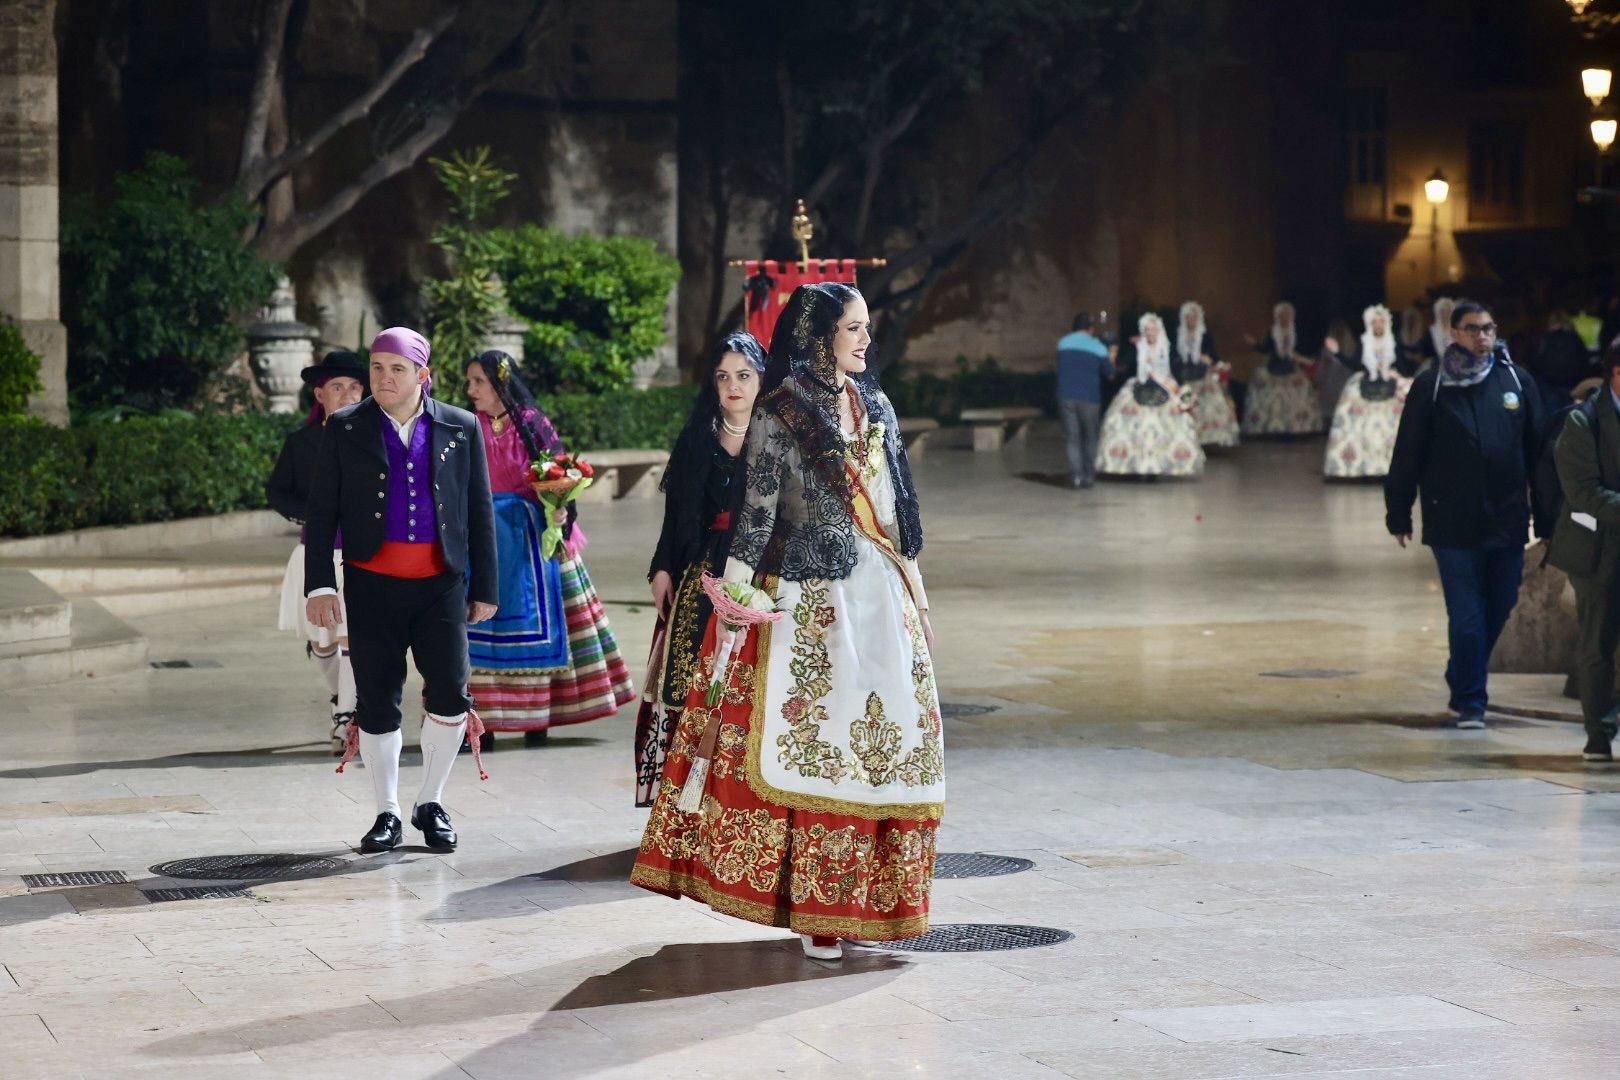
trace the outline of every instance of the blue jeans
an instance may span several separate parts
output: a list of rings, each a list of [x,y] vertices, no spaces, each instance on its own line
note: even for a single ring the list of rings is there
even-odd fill
[[[1494,646],[1517,601],[1523,571],[1524,555],[1521,547],[1483,548],[1450,548],[1432,547],[1438,567],[1447,610],[1450,658],[1446,671],[1451,710],[1463,715],[1484,713],[1487,705],[1487,665]]]

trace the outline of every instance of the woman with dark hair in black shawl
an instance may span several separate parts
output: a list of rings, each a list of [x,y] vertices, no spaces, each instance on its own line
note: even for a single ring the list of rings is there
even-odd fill
[[[747,431],[744,472],[725,577],[765,591],[787,617],[752,629],[736,644],[721,685],[693,689],[677,729],[631,880],[655,892],[695,898],[728,915],[798,931],[810,958],[838,959],[844,940],[897,940],[926,932],[937,830],[944,802],[943,746],[925,591],[915,559],[923,544],[917,500],[893,408],[866,370],[871,327],[865,300],[848,284],[820,283],[796,288],[774,332],[766,385]],[[733,632],[711,618],[700,660],[705,684]],[[681,794],[698,758],[708,764],[698,812],[683,812]]]
[[[564,511],[565,539],[553,558],[544,558],[540,541],[547,524],[528,475],[531,462],[545,462],[565,449],[549,418],[535,404],[511,357],[502,351],[486,351],[467,364],[467,392],[482,429],[496,520],[500,598],[496,616],[468,630],[470,688],[487,731],[524,732],[530,745],[543,741],[549,728],[609,717],[636,696],[629,673],[581,555],[586,542],[572,504]]]
[[[651,806],[679,717],[697,677],[700,651],[713,607],[700,585],[703,573],[722,573],[731,535],[731,510],[741,471],[743,443],[766,368],[765,350],[749,332],[726,334],[709,360],[693,412],[677,440],[662,482],[665,498],[663,526],[648,574],[657,618],[652,653],[635,737],[636,806]]]

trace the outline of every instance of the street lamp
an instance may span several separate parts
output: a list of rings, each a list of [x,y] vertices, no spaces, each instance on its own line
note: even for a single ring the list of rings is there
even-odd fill
[[[1612,147],[1616,140],[1617,128],[1617,121],[1611,118],[1593,119],[1590,123],[1591,135],[1600,153],[1605,153]]]
[[[1436,168],[1429,178],[1425,181],[1424,190],[1427,199],[1434,207],[1437,216],[1438,206],[1447,200],[1450,186],[1440,169]]]
[[[1431,282],[1438,280],[1438,216],[1439,206],[1447,200],[1450,186],[1438,166],[1424,184],[1425,197],[1431,205],[1431,225],[1430,244]]]
[[[1567,0],[1570,7],[1574,10],[1574,14],[1578,17],[1584,15],[1585,10],[1593,0]]]
[[[1612,86],[1613,71],[1605,68],[1585,68],[1581,73],[1583,91],[1595,108],[1600,107],[1609,94]]]

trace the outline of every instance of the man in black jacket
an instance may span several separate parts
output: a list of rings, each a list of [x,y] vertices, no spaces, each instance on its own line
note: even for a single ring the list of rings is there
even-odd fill
[[[1583,757],[1587,762],[1610,762],[1617,725],[1615,652],[1620,646],[1620,395],[1620,350],[1610,349],[1604,357],[1604,386],[1567,415],[1553,452],[1564,503],[1548,552],[1549,562],[1567,573],[1576,595],[1579,630],[1575,671],[1587,736]]]
[[[410,819],[434,849],[453,850],[458,840],[442,804],[443,791],[465,734],[476,748],[480,725],[468,691],[467,625],[493,617],[498,603],[497,555],[488,467],[479,424],[473,415],[430,398],[429,345],[417,332],[396,326],[380,333],[370,348],[371,397],[334,415],[326,427],[306,510],[306,616],[315,626],[334,627],[347,615],[352,663],[357,690],[356,745],[372,777],[379,815],[360,845],[363,852],[389,851],[403,841],[397,788],[402,741],[400,708],[408,649],[423,677],[425,709],[420,738],[425,777]],[[344,596],[337,596],[333,560],[334,537],[341,526],[344,549]]]
[[[1517,600],[1532,509],[1527,496],[1546,423],[1545,409],[1533,379],[1520,374],[1496,339],[1496,325],[1488,308],[1465,301],[1454,308],[1451,318],[1452,343],[1438,364],[1418,375],[1407,394],[1385,490],[1387,529],[1404,548],[1413,537],[1413,500],[1421,496],[1424,543],[1434,551],[1447,607],[1450,660],[1445,674],[1458,728],[1484,728],[1488,700],[1486,687],[1488,658]],[[1535,534],[1546,535],[1548,523],[1537,520]]]

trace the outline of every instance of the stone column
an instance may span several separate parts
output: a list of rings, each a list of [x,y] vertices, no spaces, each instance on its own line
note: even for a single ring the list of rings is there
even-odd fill
[[[0,4],[0,313],[16,320],[31,349],[42,357],[41,378],[45,390],[30,403],[35,414],[57,424],[67,423],[66,360],[66,330],[61,322],[58,229],[58,74],[54,32],[56,0],[6,0]]]

